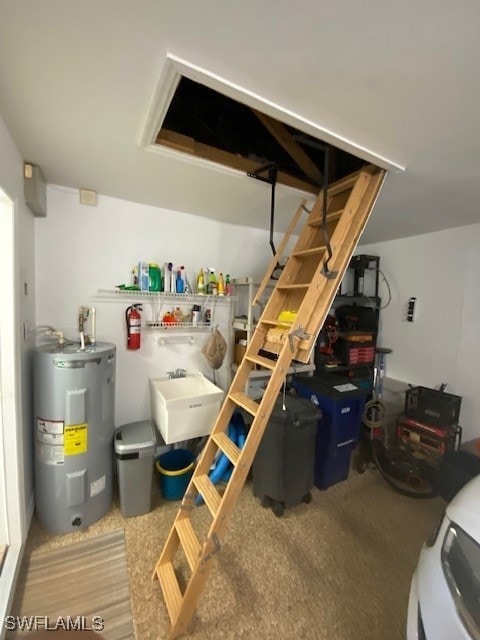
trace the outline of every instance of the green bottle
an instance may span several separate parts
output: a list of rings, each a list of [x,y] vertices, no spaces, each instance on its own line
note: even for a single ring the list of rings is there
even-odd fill
[[[157,263],[149,263],[149,291],[154,292],[158,292],[162,290],[161,273],[159,267]]]

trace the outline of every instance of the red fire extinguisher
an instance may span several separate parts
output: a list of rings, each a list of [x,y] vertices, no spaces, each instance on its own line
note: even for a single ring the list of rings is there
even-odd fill
[[[125,315],[127,330],[127,349],[132,350],[140,349],[141,339],[141,316],[139,312],[143,310],[141,304],[134,304],[126,309]]]

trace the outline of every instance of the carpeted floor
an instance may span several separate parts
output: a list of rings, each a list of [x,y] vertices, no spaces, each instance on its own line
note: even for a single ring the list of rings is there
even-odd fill
[[[215,564],[191,624],[189,637],[199,640],[223,639],[304,640],[403,640],[410,582],[422,543],[442,514],[445,505],[441,499],[423,501],[407,498],[395,493],[381,480],[376,472],[369,469],[363,476],[352,471],[348,480],[325,491],[314,489],[312,502],[287,510],[282,518],[276,518],[269,509],[263,509],[253,496],[250,482],[243,490],[233,516],[221,553],[213,560]],[[155,490],[155,508],[150,514],[123,520],[116,503],[107,516],[84,532],[55,537],[43,532],[34,519],[27,544],[27,552],[57,548],[76,540],[87,539],[124,526],[133,617],[137,640],[163,639],[167,637],[169,622],[159,585],[150,578],[176,511],[177,503],[166,503]],[[204,505],[197,510],[199,519],[208,519]]]

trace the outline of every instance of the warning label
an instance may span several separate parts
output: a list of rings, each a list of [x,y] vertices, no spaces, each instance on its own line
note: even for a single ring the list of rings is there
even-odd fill
[[[49,465],[64,465],[64,422],[41,419],[37,418],[36,443],[37,458],[41,463]]]
[[[67,456],[82,454],[87,452],[87,423],[84,423],[75,425],[65,426],[64,431],[64,454]]]

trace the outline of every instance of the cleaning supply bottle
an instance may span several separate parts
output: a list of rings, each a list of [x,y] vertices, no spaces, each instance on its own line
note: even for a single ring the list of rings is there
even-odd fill
[[[186,292],[187,292],[187,281],[185,267],[182,265],[180,268],[180,275],[183,282],[183,291]]]
[[[180,293],[180,294],[184,293],[185,288],[185,284],[184,281],[181,276],[181,270],[177,268],[176,277],[176,293]]]
[[[203,268],[201,268],[197,279],[197,294],[200,295],[205,295],[206,291],[205,282],[205,278]]]
[[[230,296],[232,295],[232,287],[230,281],[230,275],[228,274],[226,274],[225,279],[225,295]]]
[[[175,275],[173,271],[173,263],[168,263],[168,267],[170,275],[170,292],[172,293],[176,293],[176,279]]]
[[[173,316],[174,314],[175,323],[178,324],[182,323],[184,319],[183,314],[179,306],[174,309]]]
[[[225,294],[225,285],[223,275],[220,271],[217,284],[217,292],[218,296],[224,296]]]
[[[165,263],[164,268],[164,279],[163,277],[164,285],[164,291],[166,292],[170,292],[171,288],[171,272],[169,269],[169,264],[172,264],[170,263]]]
[[[208,295],[216,295],[217,293],[217,281],[214,268],[208,268],[208,282],[206,287],[206,291]]]
[[[157,263],[149,263],[149,292],[157,292],[161,291],[161,275],[159,267]]]

